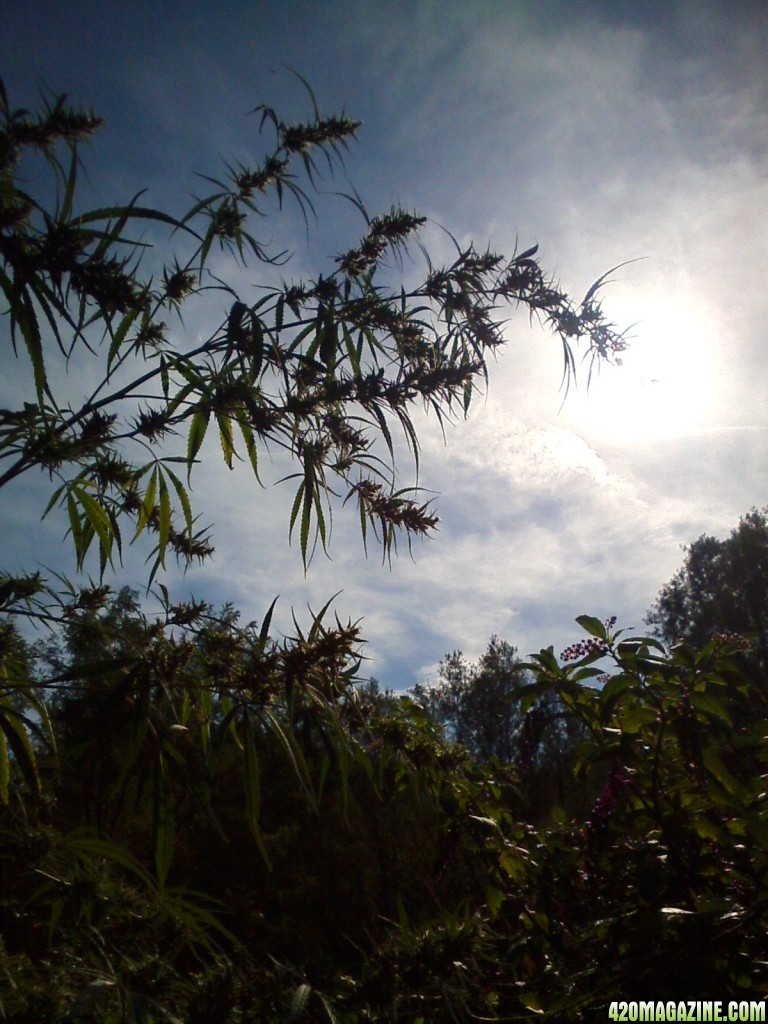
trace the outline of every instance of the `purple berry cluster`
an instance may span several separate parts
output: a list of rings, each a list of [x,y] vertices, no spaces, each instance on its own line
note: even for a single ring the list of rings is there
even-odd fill
[[[593,807],[587,824],[589,833],[593,835],[605,830],[616,807],[619,794],[627,783],[626,773],[621,766],[615,765],[612,769],[603,789]]]
[[[574,661],[588,655],[602,655],[608,653],[608,647],[605,641],[592,637],[591,637],[568,646],[561,653],[559,658],[563,661]]]

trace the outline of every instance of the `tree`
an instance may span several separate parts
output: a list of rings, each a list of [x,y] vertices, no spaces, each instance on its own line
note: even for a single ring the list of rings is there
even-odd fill
[[[463,745],[480,761],[488,761],[494,758],[503,763],[511,763],[517,755],[520,713],[514,702],[515,692],[526,680],[514,647],[494,636],[485,652],[476,664],[470,664],[458,650],[440,662],[438,682],[433,686],[417,685],[413,690],[414,697],[421,702],[450,739]]]
[[[567,807],[569,811],[579,805],[582,794],[575,794],[569,783],[573,751],[584,738],[583,726],[554,693],[544,693],[538,703],[522,712],[521,697],[533,679],[512,645],[493,635],[487,649],[476,663],[470,663],[459,651],[449,655],[440,663],[438,682],[433,686],[417,685],[412,692],[447,738],[464,746],[477,763],[486,764],[494,761],[502,765],[515,765],[521,772],[521,800],[525,805],[525,813],[532,821],[545,818],[553,806]]]
[[[753,509],[744,516],[726,540],[704,535],[687,547],[684,565],[662,589],[645,621],[666,644],[682,640],[699,649],[719,634],[747,634],[752,641],[750,649],[742,655],[742,660],[755,685],[754,696],[760,694],[763,701],[768,700],[765,681],[768,670],[768,508],[761,510]]]

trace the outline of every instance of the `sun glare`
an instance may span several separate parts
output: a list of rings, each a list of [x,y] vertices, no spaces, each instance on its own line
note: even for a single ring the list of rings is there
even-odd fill
[[[657,305],[644,322],[636,327],[620,368],[604,368],[599,376],[594,376],[587,395],[586,384],[580,382],[577,402],[579,418],[590,429],[618,440],[638,440],[685,435],[702,429],[713,413],[714,384],[713,361],[714,329],[695,310],[683,307]]]

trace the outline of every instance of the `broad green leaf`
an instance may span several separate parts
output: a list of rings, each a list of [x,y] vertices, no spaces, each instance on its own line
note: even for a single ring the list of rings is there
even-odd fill
[[[616,721],[623,732],[632,735],[639,733],[645,726],[658,721],[658,713],[655,709],[641,706],[636,708],[624,709],[618,714]]]
[[[710,773],[723,787],[729,794],[739,800],[743,799],[743,791],[740,784],[722,762],[714,747],[711,746],[704,750],[702,758],[705,766]]]
[[[607,640],[607,634],[605,626],[598,618],[588,615],[580,615],[575,620],[586,632],[600,639]]]
[[[719,700],[707,693],[694,690],[690,695],[691,704],[699,711],[703,711],[710,716],[717,718],[729,725],[732,725],[732,719],[727,709]]]

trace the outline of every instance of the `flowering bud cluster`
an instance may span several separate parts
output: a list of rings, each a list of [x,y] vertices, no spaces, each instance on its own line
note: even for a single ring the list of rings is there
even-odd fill
[[[585,640],[570,645],[561,652],[560,659],[563,661],[573,661],[588,655],[602,655],[608,653],[608,647],[605,641],[592,637],[590,637]]]

